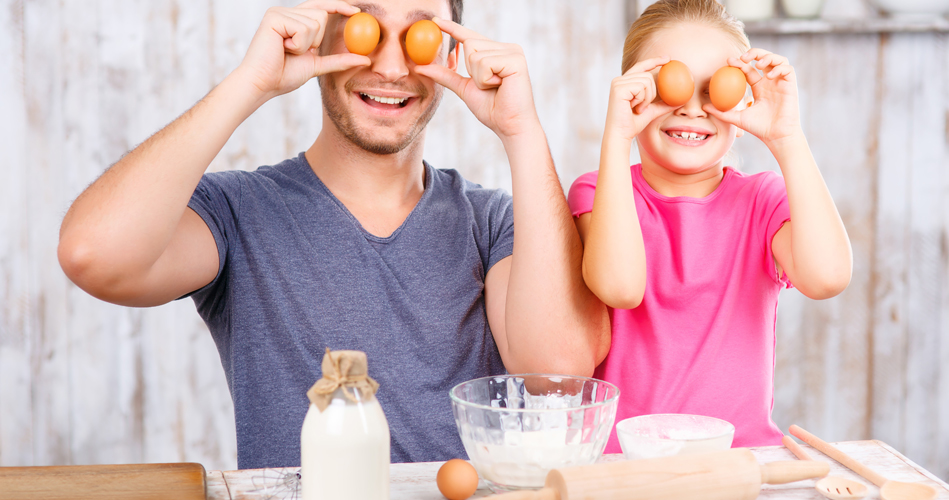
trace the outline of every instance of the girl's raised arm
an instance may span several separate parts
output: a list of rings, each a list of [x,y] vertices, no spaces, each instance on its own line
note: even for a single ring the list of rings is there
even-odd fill
[[[850,282],[852,271],[852,252],[848,235],[831,196],[821,175],[800,125],[796,80],[793,68],[786,58],[761,49],[752,49],[738,59],[730,60],[730,64],[743,70],[752,89],[755,101],[752,107],[739,111],[719,112],[711,106],[704,106],[707,111],[753,134],[764,142],[777,160],[783,174],[787,190],[791,220],[780,229],[772,240],[772,251],[778,264],[798,290],[811,299],[828,299],[842,292]]]
[[[599,171],[592,212],[581,215],[577,221],[578,228],[584,247],[582,267],[584,280],[589,288],[607,305],[614,308],[627,309],[638,307],[642,301],[645,289],[646,277],[645,249],[634,198],[630,168],[628,160],[633,139],[655,118],[673,109],[660,101],[654,102],[657,95],[655,80],[650,71],[668,62],[668,56],[641,61],[612,82],[605,130],[601,148]]]

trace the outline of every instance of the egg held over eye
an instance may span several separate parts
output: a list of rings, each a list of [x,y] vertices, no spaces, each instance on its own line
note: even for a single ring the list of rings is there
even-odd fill
[[[714,107],[721,111],[727,111],[735,107],[744,97],[746,90],[746,81],[745,76],[741,69],[730,66],[725,66],[716,71],[711,78],[709,85],[709,97]]]
[[[670,106],[677,107],[682,106],[690,100],[694,92],[694,82],[692,74],[685,64],[677,60],[671,60],[662,66],[656,78],[657,91],[663,102]]]
[[[372,15],[361,12],[352,16],[348,19],[344,28],[344,42],[347,49],[352,53],[362,55],[367,55],[371,53],[378,44],[380,37],[380,27],[376,19]]]
[[[451,459],[444,463],[440,468],[437,474],[436,479],[437,486],[440,492],[449,500],[465,500],[471,496],[476,492],[478,484],[478,475],[473,466],[466,461],[459,459]]]
[[[426,65],[432,63],[438,54],[442,41],[442,32],[436,23],[430,20],[421,20],[414,23],[409,29],[406,35],[405,43],[407,52],[412,61],[419,65]]]

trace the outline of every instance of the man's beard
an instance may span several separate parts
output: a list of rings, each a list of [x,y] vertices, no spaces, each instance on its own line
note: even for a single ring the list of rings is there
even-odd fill
[[[439,104],[444,90],[439,86],[435,87],[432,100],[407,133],[391,142],[386,142],[372,135],[372,130],[358,130],[354,122],[353,114],[345,109],[334,79],[326,75],[318,77],[321,92],[322,102],[328,116],[342,135],[359,148],[371,153],[381,155],[388,155],[398,153],[410,145],[427,126]],[[408,89],[420,101],[424,100],[429,94],[428,90],[420,84],[416,87]],[[345,85],[345,95],[353,94],[357,82],[350,80]]]

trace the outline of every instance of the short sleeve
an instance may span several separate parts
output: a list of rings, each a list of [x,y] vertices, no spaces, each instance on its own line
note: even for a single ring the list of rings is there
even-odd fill
[[[219,269],[213,281],[204,287],[187,295],[202,294],[217,288],[227,262],[228,244],[228,239],[236,234],[237,217],[241,194],[239,171],[204,174],[189,202],[188,207],[196,212],[206,224],[214,237],[219,256]]]
[[[498,190],[499,200],[495,206],[489,226],[491,230],[489,252],[487,266],[485,273],[489,270],[499,261],[513,254],[514,229],[513,212],[513,201],[511,196],[504,191]]]
[[[771,276],[781,285],[789,288],[793,287],[785,272],[778,276],[772,246],[773,238],[786,222],[790,221],[790,212],[785,183],[782,177],[773,172],[763,176],[763,180],[759,188],[759,226],[765,229],[764,240],[769,267],[772,271]]]
[[[568,204],[573,216],[578,217],[583,214],[592,211],[595,192],[598,175],[598,171],[593,171],[582,175],[574,181],[569,190],[568,197]]]

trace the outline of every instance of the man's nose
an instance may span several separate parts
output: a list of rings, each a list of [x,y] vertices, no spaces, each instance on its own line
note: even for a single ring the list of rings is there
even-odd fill
[[[395,82],[409,74],[406,56],[399,37],[385,37],[379,44],[371,57],[373,62],[371,68],[373,72],[379,75],[387,82]]]

